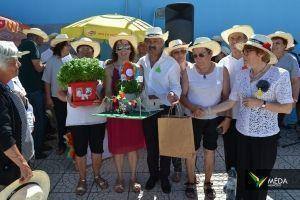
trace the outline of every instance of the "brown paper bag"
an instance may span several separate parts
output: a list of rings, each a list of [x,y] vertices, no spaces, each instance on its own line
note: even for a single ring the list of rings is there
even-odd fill
[[[161,118],[158,118],[158,129],[159,143],[159,147],[160,155],[174,157],[189,158],[195,153],[194,138],[193,132],[192,121],[191,117],[166,116],[162,116]]]

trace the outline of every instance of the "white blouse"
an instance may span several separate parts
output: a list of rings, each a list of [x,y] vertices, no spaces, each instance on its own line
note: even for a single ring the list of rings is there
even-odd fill
[[[208,73],[205,77],[198,72],[195,65],[192,66],[187,68],[187,73],[189,85],[187,97],[190,102],[195,105],[200,106],[203,108],[207,108],[216,105],[221,101],[223,85],[223,71],[224,67],[222,65],[216,64],[213,71],[209,74]],[[213,119],[217,117],[217,115],[207,115],[201,118],[202,119]],[[191,111],[187,109],[187,115],[191,116]]]
[[[249,108],[245,107],[242,103],[243,98],[251,97],[256,98],[263,100],[267,102],[285,104],[289,103],[293,103],[291,84],[289,75],[288,71],[284,70],[284,69],[271,66],[269,70],[259,79],[250,83],[250,69],[245,69],[241,71],[241,73],[237,74],[236,81],[231,92],[229,99],[238,102],[240,108],[238,113],[236,127],[239,132],[244,135],[254,137],[265,137],[274,135],[279,132],[278,121],[278,113],[276,113],[260,107]],[[270,87],[266,92],[262,92],[262,95],[258,95],[258,91],[257,84],[260,80],[264,80],[270,82]]]

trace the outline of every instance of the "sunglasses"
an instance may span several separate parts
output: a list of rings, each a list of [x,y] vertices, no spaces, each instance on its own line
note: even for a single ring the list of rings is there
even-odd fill
[[[200,57],[202,58],[206,56],[207,55],[209,54],[207,53],[201,53],[197,54],[193,54],[193,57],[194,59]]]
[[[131,50],[131,46],[129,45],[119,45],[117,46],[116,47],[116,51],[129,50]]]
[[[185,50],[181,50],[177,51],[173,51],[172,54],[175,55],[182,54],[186,54],[188,52]]]

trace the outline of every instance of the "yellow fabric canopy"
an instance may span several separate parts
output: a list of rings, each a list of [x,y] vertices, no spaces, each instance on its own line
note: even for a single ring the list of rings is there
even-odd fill
[[[70,37],[80,38],[81,37],[87,37],[100,40],[107,40],[111,36],[119,34],[120,32],[124,32],[128,34],[131,34],[136,36],[139,42],[144,40],[145,32],[151,25],[139,19],[133,17],[120,15],[98,15],[100,16],[95,16],[76,22],[61,29],[61,33],[66,34]]]

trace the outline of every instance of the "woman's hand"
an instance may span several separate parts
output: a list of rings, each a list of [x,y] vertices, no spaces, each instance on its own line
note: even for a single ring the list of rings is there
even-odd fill
[[[71,95],[70,97],[69,94],[67,94],[66,99],[66,100],[72,108],[76,108],[77,106],[72,103]]]
[[[200,118],[204,116],[205,114],[204,110],[202,108],[198,107],[192,110],[192,116],[196,118]]]
[[[223,130],[221,134],[225,134],[228,130],[230,127],[231,123],[231,119],[226,117],[225,118],[222,122],[221,122],[217,128],[222,128],[222,130]]]
[[[244,98],[242,102],[244,106],[250,108],[261,107],[263,103],[263,100],[258,99],[254,98]]]
[[[100,106],[102,103],[102,99],[97,99],[93,101],[93,105],[98,106]]]

